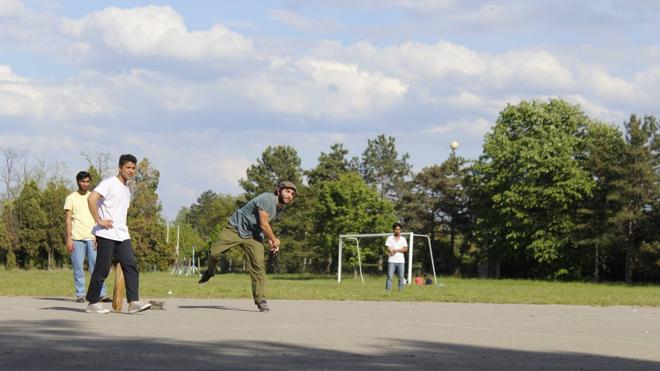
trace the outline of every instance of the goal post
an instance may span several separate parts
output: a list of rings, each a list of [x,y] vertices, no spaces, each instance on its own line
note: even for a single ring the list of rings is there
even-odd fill
[[[341,284],[344,240],[351,240],[356,242],[359,272],[361,280],[364,283],[361,264],[360,239],[365,238],[379,238],[391,236],[393,233],[375,233],[371,234],[343,234],[339,235],[338,252],[338,263],[337,282]],[[407,260],[408,264],[407,284],[412,284],[412,273],[414,244],[414,238],[418,237],[427,239],[433,274],[433,278],[435,285],[438,285],[430,236],[426,235],[416,234],[412,232],[401,232],[402,237],[407,236],[408,244],[408,256]]]

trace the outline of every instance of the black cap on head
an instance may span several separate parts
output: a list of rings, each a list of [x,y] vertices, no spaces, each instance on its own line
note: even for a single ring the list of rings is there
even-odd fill
[[[278,190],[280,189],[287,188],[292,189],[297,192],[297,188],[295,184],[289,181],[282,181],[278,183]]]

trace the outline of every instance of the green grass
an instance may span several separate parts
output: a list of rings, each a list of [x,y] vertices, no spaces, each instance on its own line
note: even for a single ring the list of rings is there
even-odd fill
[[[660,306],[660,285],[632,286],[613,284],[572,283],[524,280],[498,280],[439,278],[445,286],[408,286],[401,292],[394,291],[390,293],[384,291],[384,276],[365,276],[365,284],[351,278],[345,279],[338,285],[335,276],[297,275],[269,275],[267,282],[267,296],[273,299],[318,300],[420,301],[488,303],[561,304],[607,306],[616,305],[639,306]],[[170,290],[173,297],[186,298],[251,298],[250,280],[248,274],[219,274],[206,285],[197,285],[198,276],[178,276],[163,272],[141,273],[140,292],[142,298],[167,298]],[[0,271],[0,296],[73,296],[72,272],[67,270],[49,271]],[[112,272],[107,281],[111,290],[114,279]]]

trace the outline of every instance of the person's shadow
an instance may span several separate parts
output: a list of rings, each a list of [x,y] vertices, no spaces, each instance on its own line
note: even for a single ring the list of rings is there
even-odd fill
[[[207,305],[209,306],[201,305],[185,305],[183,306],[178,306],[178,308],[187,309],[210,309],[229,310],[234,311],[255,312],[259,312],[259,309],[251,310],[234,307],[230,307],[218,305]]]
[[[76,300],[72,298],[53,297],[39,297],[35,299],[42,300],[56,301],[67,302],[75,302]]]
[[[39,308],[42,310],[52,310],[63,311],[80,312],[78,313],[84,312],[82,313],[86,312],[86,309],[84,308],[80,308],[62,307],[49,307],[45,308]]]

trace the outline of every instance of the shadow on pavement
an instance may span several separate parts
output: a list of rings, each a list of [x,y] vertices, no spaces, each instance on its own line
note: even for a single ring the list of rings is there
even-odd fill
[[[250,310],[234,307],[229,307],[217,305],[181,305],[177,307],[179,308],[186,309],[210,309],[227,310],[236,311],[251,312],[255,312],[260,313],[259,309]]]
[[[86,308],[81,308],[61,307],[47,307],[45,308],[39,308],[42,310],[53,310],[64,311],[79,312],[83,313],[86,312]]]
[[[202,342],[186,342],[175,339],[168,341],[160,338],[144,337],[118,338],[89,333],[78,328],[79,322],[64,320],[47,320],[43,321],[0,321],[0,369],[6,370],[23,369],[41,370],[78,369],[242,369],[266,369],[279,370],[302,369],[369,369],[504,370],[660,370],[660,363],[630,359],[574,353],[555,353],[522,351],[451,344],[438,342],[389,340],[395,345],[382,349],[373,349],[367,354],[293,345],[282,342],[236,341]]]
[[[35,299],[42,300],[56,301],[67,302],[75,302],[75,299],[73,298],[52,297],[51,297],[38,297]]]

